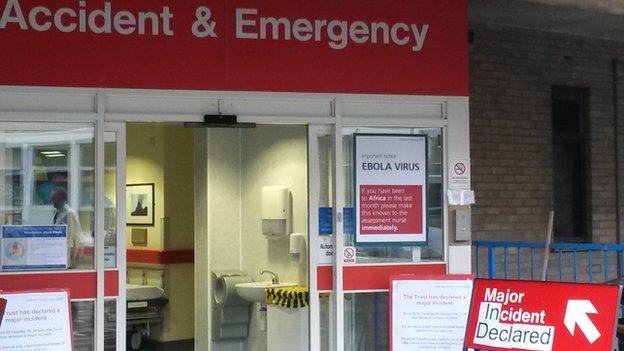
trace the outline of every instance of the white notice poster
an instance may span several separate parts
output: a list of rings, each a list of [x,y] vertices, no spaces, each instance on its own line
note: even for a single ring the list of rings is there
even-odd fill
[[[390,297],[391,313],[390,325],[391,335],[391,351],[428,351],[432,350],[451,351],[462,351],[472,292],[472,277],[465,275],[443,276],[428,279],[413,277],[394,277],[391,283],[391,293]]]
[[[5,305],[4,315],[0,314],[0,351],[63,351],[72,350],[71,323],[69,301],[69,295],[67,291],[44,291],[40,292],[18,293],[0,293],[0,305]]]
[[[0,246],[2,250],[0,253],[1,270],[5,271],[36,270],[67,269],[68,246],[67,239],[67,225],[3,225],[0,238]]]
[[[427,239],[427,208],[426,204],[427,184],[427,136],[421,135],[355,134],[355,158],[356,243],[388,243],[425,244]]]

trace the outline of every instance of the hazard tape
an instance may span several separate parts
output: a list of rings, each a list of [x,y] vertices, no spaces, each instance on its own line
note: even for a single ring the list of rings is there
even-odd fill
[[[301,308],[307,306],[309,303],[309,295],[308,288],[304,287],[284,287],[280,288],[271,288],[267,289],[266,298],[266,303],[269,305],[275,305],[287,308]]]

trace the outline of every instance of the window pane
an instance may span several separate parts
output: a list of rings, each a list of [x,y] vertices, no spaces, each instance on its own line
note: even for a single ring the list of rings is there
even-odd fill
[[[67,225],[67,268],[93,269],[94,197],[94,134],[92,125],[64,124],[36,124],[31,127],[26,124],[3,124],[0,133],[0,219],[3,225]],[[36,257],[40,261],[36,267],[28,267],[27,262],[32,262],[38,254],[35,250],[19,250],[20,240],[27,240],[23,238],[13,242],[19,255],[13,255],[16,269],[52,269],[60,263],[51,264],[46,257],[50,252]]]
[[[388,326],[388,297],[387,293],[366,293],[364,294],[345,294],[345,350],[352,351],[385,351],[389,350]]]
[[[92,351],[94,348],[94,303],[91,301],[82,301],[78,302],[72,302],[73,342],[75,351]],[[116,350],[116,300],[107,300],[105,303],[105,332],[104,336],[105,350]]]
[[[110,351],[116,350],[116,340],[117,342],[116,333],[116,315],[117,317],[116,308],[117,300],[109,300],[105,302],[105,319],[104,346],[105,350]]]
[[[332,201],[333,197],[332,180],[332,172],[334,160],[333,155],[333,135],[322,135],[318,137],[319,167],[319,196],[318,203],[320,207],[329,212],[328,215],[331,216]],[[320,347],[321,351],[326,351],[330,349],[330,335],[333,336],[332,327],[334,323],[330,316],[331,311],[330,308],[331,301],[330,294],[320,294],[319,303],[320,301]],[[319,228],[319,244],[329,247],[333,247],[333,234],[331,228]],[[319,264],[332,265],[332,256],[323,255],[321,254],[318,259]],[[319,216],[321,216],[321,211],[319,208]],[[329,220],[327,224],[332,224]],[[311,252],[316,252],[312,249]]]
[[[320,351],[330,351],[330,341],[333,336],[335,332],[332,328],[333,322],[330,317],[331,311],[331,294],[320,294]]]
[[[585,215],[586,199],[589,187],[589,183],[585,176],[587,166],[585,154],[587,149],[585,141],[586,108],[589,91],[583,88],[563,87],[553,86],[552,91],[551,107],[552,111],[552,175],[553,189],[558,189],[553,194],[554,224],[553,231],[555,238],[560,241],[580,241],[585,240],[591,236],[588,230],[592,227],[587,223],[589,217]]]
[[[72,319],[73,341],[74,351],[90,351],[94,350],[94,301],[76,301],[71,303],[72,313]]]
[[[105,268],[113,268],[117,267],[117,221],[116,217],[117,205],[117,152],[116,133],[108,132],[105,135],[105,144],[104,195],[104,204],[105,210],[104,223],[106,236],[105,237]]]

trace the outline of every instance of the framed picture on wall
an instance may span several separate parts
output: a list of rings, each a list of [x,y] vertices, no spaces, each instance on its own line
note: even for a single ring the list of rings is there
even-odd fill
[[[154,226],[154,183],[144,183],[140,184],[127,184],[126,189],[126,224],[129,225],[150,226]]]

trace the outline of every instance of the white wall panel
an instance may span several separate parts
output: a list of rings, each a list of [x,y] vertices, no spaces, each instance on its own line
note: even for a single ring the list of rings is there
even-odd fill
[[[351,117],[375,117],[384,118],[393,117],[416,118],[429,118],[440,119],[445,117],[444,103],[440,102],[424,103],[413,103],[385,101],[344,101],[342,108],[342,116],[346,118]]]
[[[332,116],[332,109],[331,100],[319,99],[320,100],[309,99],[252,99],[224,99],[221,103],[221,112],[228,114],[262,116],[311,116],[328,117]]]
[[[7,112],[67,112],[96,113],[96,94],[72,94],[37,92],[9,91],[4,92],[0,90],[0,111]]]
[[[113,94],[106,96],[106,113],[136,113],[147,114],[151,113],[158,114],[196,114],[201,115],[209,113],[218,113],[218,103],[217,99],[178,96],[174,95],[119,95]]]

